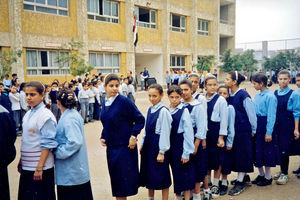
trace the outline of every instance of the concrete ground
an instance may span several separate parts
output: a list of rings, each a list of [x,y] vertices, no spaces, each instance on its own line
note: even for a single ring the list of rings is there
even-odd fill
[[[100,145],[99,139],[102,128],[101,123],[97,121],[89,124],[85,125],[85,134],[88,151],[89,165],[93,195],[95,200],[107,200],[114,199],[111,194],[110,181],[106,160],[105,148]],[[238,196],[233,197],[226,195],[217,199],[221,200],[229,200],[227,199],[236,200],[300,200],[300,179],[297,179],[295,175],[292,174],[292,170],[298,168],[300,161],[300,157],[296,156],[290,158],[289,182],[285,185],[282,186],[276,185],[274,181],[272,185],[264,187],[252,186],[246,189],[247,190]],[[18,137],[15,144],[18,153],[14,162],[9,167],[10,188],[11,194],[11,199],[13,200],[17,199],[19,177],[19,173],[17,171],[17,164],[20,157],[20,151],[21,137]],[[137,98],[136,103],[141,112],[145,115],[150,104],[147,98],[147,92],[142,91],[137,93]],[[138,195],[128,198],[130,200],[137,200],[147,199],[147,190],[144,188],[140,188]],[[257,92],[255,91],[250,83],[246,83],[240,86],[245,89],[250,93],[253,99]],[[174,199],[173,186],[170,187],[169,199]],[[157,190],[155,197],[157,200],[161,199],[161,192]],[[250,174],[252,180],[257,176],[257,171],[256,168],[254,173]],[[229,180],[236,179],[236,173],[233,173],[229,176]],[[163,101],[166,106],[170,103],[165,95]],[[277,167],[272,169],[272,175],[279,171],[279,167]],[[278,89],[278,85],[273,85],[270,90]],[[291,85],[291,89],[296,89],[295,85]],[[138,138],[141,139],[141,133]],[[229,189],[232,187],[230,184]]]

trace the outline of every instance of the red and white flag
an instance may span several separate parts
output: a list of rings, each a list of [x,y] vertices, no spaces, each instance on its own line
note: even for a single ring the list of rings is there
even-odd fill
[[[134,13],[134,24],[133,28],[134,36],[134,41],[133,39],[134,43],[134,46],[136,46],[138,41],[137,24],[136,20],[136,16]]]

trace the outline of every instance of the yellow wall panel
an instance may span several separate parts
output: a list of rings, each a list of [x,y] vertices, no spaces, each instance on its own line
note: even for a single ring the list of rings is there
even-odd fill
[[[43,13],[35,12],[24,10],[22,8],[22,32],[26,34],[30,34],[47,35],[52,36],[73,37],[77,37],[77,10],[76,1],[69,1],[69,16],[63,16]]]
[[[161,16],[161,11],[157,11],[157,20],[156,18],[157,24],[155,25],[157,25],[156,29],[148,28],[138,27],[138,43],[146,44],[161,45],[162,43],[162,33]]]
[[[0,3],[0,32],[9,32],[9,15],[8,0],[1,0]]]
[[[126,57],[126,53],[124,52],[123,51],[120,55],[120,62],[121,60],[120,65],[120,74],[124,75],[125,77],[127,74],[127,68]]]
[[[125,42],[126,40],[126,29],[125,8],[125,4],[124,2],[120,2],[119,6],[120,14],[119,19],[119,23],[117,24],[105,22],[94,20],[88,20],[88,38],[90,39],[99,40],[103,40],[118,41]]]
[[[186,19],[186,32],[183,33],[181,32],[170,31],[170,44],[173,46],[181,46],[190,47],[190,19],[188,16]]]
[[[179,7],[181,7],[190,8],[191,6],[191,1],[189,0],[171,0],[170,2],[175,5]]]
[[[214,33],[212,29],[213,29],[212,22],[213,21],[210,21],[209,30],[209,36],[205,36],[201,35],[198,34],[198,48],[212,49],[213,47],[213,36],[212,34]]]
[[[198,0],[198,11],[202,12],[207,13],[213,14],[214,12],[214,0]]]
[[[186,56],[186,71],[190,71],[192,67],[190,66],[191,64],[190,60],[190,56]]]

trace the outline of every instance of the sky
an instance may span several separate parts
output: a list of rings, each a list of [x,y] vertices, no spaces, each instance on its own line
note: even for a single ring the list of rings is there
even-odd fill
[[[257,41],[270,40],[276,40],[285,39],[300,38],[300,0],[236,0],[236,44],[240,43]]]

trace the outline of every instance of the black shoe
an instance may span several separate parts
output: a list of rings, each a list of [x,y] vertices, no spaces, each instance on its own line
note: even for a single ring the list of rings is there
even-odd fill
[[[243,182],[241,182],[237,181],[234,186],[229,192],[229,195],[234,196],[238,195],[244,191],[246,187],[245,183]]]
[[[259,181],[257,184],[257,186],[265,186],[273,184],[272,183],[273,178],[272,180],[272,178],[268,180],[269,179],[263,178],[263,180]]]
[[[204,184],[202,182],[200,188],[204,188]],[[211,187],[212,185],[212,183],[208,183],[208,187]]]
[[[250,177],[247,173],[244,177],[243,182],[247,185],[251,185],[251,182]],[[234,181],[233,179],[230,183],[232,184],[230,185],[236,185],[234,184],[238,181],[237,180],[236,178]]]
[[[300,179],[300,172],[297,176],[298,179]]]
[[[262,176],[258,175],[253,181],[251,181],[252,184],[256,184],[259,183],[259,182],[264,180],[264,176]]]
[[[219,197],[220,195],[220,190],[218,186],[214,185],[213,185],[210,190],[211,190],[212,198],[214,199]]]
[[[219,190],[220,188],[220,195],[222,196],[227,194],[228,190],[228,185],[227,186],[221,184]],[[227,185],[228,183],[228,182],[227,180]]]
[[[300,166],[297,170],[293,170],[294,175],[295,174],[299,174],[300,172]]]

